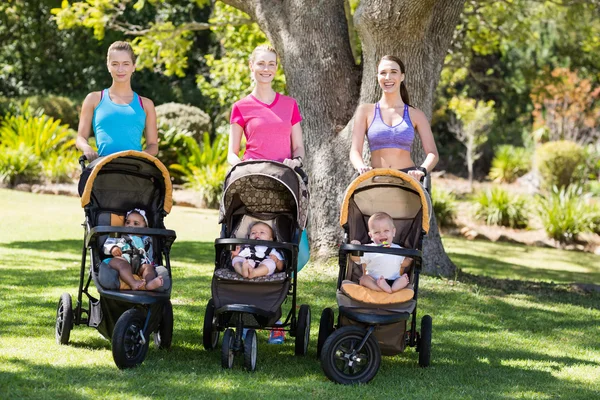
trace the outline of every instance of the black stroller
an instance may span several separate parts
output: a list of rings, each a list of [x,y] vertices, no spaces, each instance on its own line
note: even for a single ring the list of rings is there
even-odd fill
[[[79,159],[83,170],[79,183],[81,202],[85,212],[84,237],[77,302],[73,308],[70,293],[62,294],[57,308],[55,334],[58,344],[68,344],[73,324],[84,324],[96,328],[103,336],[112,340],[112,352],[115,363],[120,369],[134,367],[142,363],[148,351],[150,334],[154,332],[154,342],[157,347],[167,349],[171,347],[173,328],[173,312],[170,300],[171,284],[171,274],[169,254],[171,246],[176,236],[174,231],[165,229],[163,220],[172,207],[172,187],[168,171],[158,159],[145,153],[134,151],[125,151],[97,159],[85,167],[85,156]],[[102,261],[105,257],[102,249],[104,241],[110,236],[117,237],[123,234],[132,234],[150,237],[154,248],[154,261],[162,266],[155,267],[157,274],[162,276],[164,283],[160,291],[120,290],[119,273]],[[134,208],[145,209],[149,227],[143,228],[124,227],[125,213]],[[94,298],[88,289],[92,280],[99,294],[99,299]],[[85,267],[88,249],[90,254],[89,266]],[[88,301],[88,308],[84,307],[83,300],[84,293]],[[136,254],[131,254],[132,265],[136,263]]]
[[[203,332],[203,344],[206,349],[215,349],[218,345],[220,331],[224,331],[222,346],[222,368],[232,368],[235,353],[243,353],[245,369],[255,371],[257,358],[257,338],[255,329],[269,329],[282,328],[295,337],[295,355],[306,355],[309,341],[311,315],[309,305],[301,305],[296,318],[297,263],[299,238],[306,225],[309,196],[306,185],[307,177],[300,169],[294,170],[281,163],[272,161],[247,161],[234,166],[227,175],[224,184],[224,191],[220,207],[221,238],[215,241],[215,270],[212,281],[212,296],[206,307]],[[285,270],[270,275],[251,279],[245,278],[233,271],[230,252],[238,245],[245,244],[271,247],[282,253],[285,260]],[[275,241],[251,240],[247,236],[249,225],[256,221],[265,222],[273,229]],[[283,324],[276,324],[282,314],[281,305],[291,295],[291,308]]]
[[[432,210],[429,195],[421,184],[404,172],[390,169],[374,169],[356,178],[347,188],[341,210],[340,222],[345,232],[345,237],[339,253],[339,273],[337,285],[338,321],[334,328],[334,311],[330,308],[323,309],[320,321],[317,352],[320,357],[322,367],[327,377],[333,381],[344,384],[365,383],[374,378],[380,366],[381,355],[395,355],[403,352],[406,346],[416,347],[419,357],[419,366],[429,366],[431,345],[432,319],[426,314],[421,321],[421,333],[417,332],[417,299],[420,273],[422,266],[422,251],[423,238],[429,229],[430,214]],[[351,261],[349,255],[362,256],[366,251],[411,257],[413,261],[408,272],[410,283],[408,287],[392,294],[377,292],[359,285],[359,280],[362,275],[362,267]],[[365,246],[369,241],[367,222],[370,216],[383,210],[393,218],[396,232],[393,242],[401,245],[403,249]],[[348,244],[352,240],[359,240],[363,245]],[[410,327],[407,331],[407,320],[410,320]]]

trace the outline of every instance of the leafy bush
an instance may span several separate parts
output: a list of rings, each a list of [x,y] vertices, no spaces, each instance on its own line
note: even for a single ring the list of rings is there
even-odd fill
[[[600,202],[590,205],[589,210],[589,227],[592,232],[600,235]]]
[[[478,194],[475,199],[475,216],[479,219],[485,220],[488,225],[498,225],[516,228],[523,228],[527,226],[528,222],[526,201],[523,197],[509,194],[506,190],[497,187]]]
[[[440,227],[444,227],[453,226],[456,215],[457,201],[456,195],[452,192],[447,190],[441,190],[433,188],[431,197],[432,201],[432,204],[437,222]]]
[[[13,147],[0,145],[0,181],[11,186],[23,183],[32,182],[37,178],[40,171],[40,164],[38,159],[31,148],[20,142],[17,147]]]
[[[78,159],[78,154],[73,150],[64,154],[52,153],[41,162],[42,175],[47,182],[56,183],[63,183],[72,182],[76,177],[79,170]]]
[[[45,115],[51,117],[55,120],[60,120],[63,124],[68,126],[73,129],[77,129],[79,118],[79,110],[78,112],[79,105],[77,104],[67,97],[51,95],[44,96],[33,96],[26,99],[30,108],[34,110],[41,109]]]
[[[494,157],[492,161],[492,166],[489,174],[489,178],[497,182],[501,182],[512,183],[519,177],[527,173],[531,167],[531,155],[529,151],[522,147],[517,147],[510,145],[501,145],[496,148]]]
[[[583,200],[583,191],[581,187],[572,184],[571,186],[559,188],[555,186],[548,194],[537,197],[536,201],[539,216],[546,232],[549,237],[563,243],[570,243],[574,241],[579,233],[583,232],[590,229],[590,210]]]
[[[584,160],[584,152],[583,148],[574,142],[566,141],[556,141],[546,143],[539,147],[536,152],[536,161],[537,167],[542,177],[543,185],[546,189],[556,186],[560,188],[568,186],[576,178],[575,173]]]
[[[173,164],[169,166],[170,170],[176,173],[180,173],[182,177],[186,187],[199,191],[206,206],[213,208],[217,206],[222,192],[222,186],[228,167],[226,163],[228,149],[227,146],[228,137],[224,135],[217,136],[211,145],[209,134],[205,133],[203,137],[202,147],[193,139],[189,137],[185,137],[186,146],[189,150],[189,155],[179,155],[179,164]]]
[[[193,106],[176,103],[166,103],[156,107],[157,118],[159,125],[165,125],[169,128],[175,128],[180,133],[185,132],[193,137],[200,143],[203,133],[210,131],[211,122],[209,116],[199,108]]]

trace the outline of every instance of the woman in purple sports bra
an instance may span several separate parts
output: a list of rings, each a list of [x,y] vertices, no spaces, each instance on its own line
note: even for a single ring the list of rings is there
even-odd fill
[[[395,56],[385,55],[380,61],[378,67],[378,81],[383,93],[379,102],[375,104],[362,104],[357,109],[354,122],[350,160],[355,169],[361,174],[373,168],[409,169],[408,173],[417,180],[421,179],[435,167],[439,158],[437,149],[429,123],[424,113],[420,110],[409,105],[408,93],[404,83],[405,75],[405,67],[401,60]],[[416,131],[419,135],[427,157],[418,168],[411,158],[411,148]],[[362,152],[365,136],[367,137],[371,153],[371,167],[366,165],[362,156]]]
[[[82,106],[76,141],[77,148],[83,152],[89,162],[100,156],[106,156],[120,151],[131,150],[142,151],[141,140],[145,133],[146,145],[144,151],[151,155],[156,156],[158,152],[158,138],[156,116],[154,105],[150,99],[140,96],[131,89],[131,77],[135,70],[135,55],[130,44],[126,42],[119,41],[111,44],[108,50],[107,59],[107,68],[112,77],[112,84],[110,88],[87,94]],[[98,153],[87,143],[93,129],[95,136]]]

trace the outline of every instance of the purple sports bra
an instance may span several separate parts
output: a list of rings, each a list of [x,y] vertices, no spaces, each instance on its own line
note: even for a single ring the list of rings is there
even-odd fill
[[[403,121],[394,126],[388,126],[383,120],[381,115],[379,103],[376,103],[373,120],[367,131],[367,137],[371,151],[387,148],[396,148],[408,151],[410,152],[415,133],[409,114],[408,105],[404,105]]]

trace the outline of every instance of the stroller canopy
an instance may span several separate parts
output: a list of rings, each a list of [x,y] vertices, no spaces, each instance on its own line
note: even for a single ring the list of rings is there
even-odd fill
[[[220,205],[220,211],[219,222],[222,223],[228,220],[232,213],[241,207],[245,207],[246,212],[253,214],[266,213],[287,213],[294,216],[298,225],[302,230],[306,227],[308,212],[309,194],[306,186],[299,175],[292,169],[281,163],[273,161],[257,160],[252,160],[237,164],[230,170],[225,179],[223,195]]]
[[[353,200],[364,215],[371,215],[376,212],[384,210],[394,219],[414,219],[422,208],[422,229],[427,233],[429,229],[429,225],[432,209],[430,198],[421,184],[406,173],[397,170],[378,168],[364,173],[351,182],[346,190],[341,208],[340,223],[343,227],[348,221],[349,205]]]
[[[172,205],[172,186],[169,173],[165,166],[155,157],[143,152],[133,151],[124,151],[96,159],[85,168],[80,178],[79,185],[79,191],[82,207],[91,206],[103,210],[126,211],[136,207],[141,207],[156,214],[161,210],[166,213],[170,212]]]

